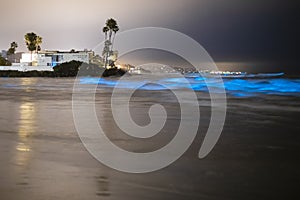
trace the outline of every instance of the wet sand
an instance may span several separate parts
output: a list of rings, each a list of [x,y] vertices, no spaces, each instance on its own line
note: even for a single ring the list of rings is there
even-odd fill
[[[116,171],[105,166],[93,158],[83,146],[75,129],[72,112],[72,93],[73,79],[9,78],[0,78],[0,164],[0,198],[17,200],[60,199],[64,200],[99,199],[133,200],[146,199],[231,199],[291,199],[297,196],[300,179],[300,150],[300,128],[299,119],[300,115],[299,98],[293,97],[266,96],[246,98],[239,98],[229,97],[227,116],[224,129],[220,139],[214,149],[206,158],[201,160],[197,157],[210,117],[209,100],[206,93],[198,93],[201,112],[201,118],[199,132],[193,144],[181,158],[171,165],[161,170],[146,174],[129,174]],[[174,136],[180,120],[178,104],[174,100],[172,93],[164,91],[137,91],[131,101],[131,113],[134,120],[141,125],[149,124],[149,119],[145,114],[150,105],[154,103],[161,103],[166,106],[169,118],[163,132],[156,137],[141,142],[123,134],[114,123],[110,108],[110,101],[111,89],[98,89],[96,97],[97,115],[108,135],[114,143],[123,148],[136,152],[144,152],[160,148]]]

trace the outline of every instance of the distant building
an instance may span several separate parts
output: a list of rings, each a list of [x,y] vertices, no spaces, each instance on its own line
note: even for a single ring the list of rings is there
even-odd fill
[[[90,62],[94,56],[94,52],[86,50],[82,51],[77,51],[74,50],[70,51],[43,51],[36,53],[23,53],[20,61],[21,65],[36,66],[49,66],[54,67],[59,64],[72,61],[78,61],[86,63],[90,63]]]
[[[1,53],[1,57],[6,58],[7,58],[7,51],[6,50],[2,50]]]
[[[9,55],[7,55],[7,60],[12,63],[20,63],[20,61],[22,57],[23,52],[17,52],[17,53]]]

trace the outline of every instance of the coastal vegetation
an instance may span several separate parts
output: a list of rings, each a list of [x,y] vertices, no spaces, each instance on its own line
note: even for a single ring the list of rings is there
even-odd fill
[[[99,76],[100,73],[100,75],[103,73],[104,69],[99,68],[99,66],[95,64],[89,64],[78,61],[70,61],[72,62],[61,63],[63,64],[58,65],[53,68],[55,77],[74,77],[78,75],[81,76]],[[80,74],[79,72],[80,69]]]
[[[11,63],[0,55],[0,66],[11,66]],[[0,72],[1,72],[1,71],[0,70]]]

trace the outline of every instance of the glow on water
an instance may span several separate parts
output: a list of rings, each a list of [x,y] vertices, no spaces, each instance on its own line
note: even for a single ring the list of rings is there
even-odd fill
[[[203,77],[199,75],[197,76],[194,75],[183,78],[184,77],[177,77],[165,78],[162,76],[154,81],[153,80],[133,79],[132,80],[129,78],[125,80],[110,79],[98,78],[84,77],[80,79],[80,84],[98,84],[100,88],[103,87],[115,87],[133,89],[142,84],[143,82],[143,86],[138,88],[141,90],[166,90],[167,88],[172,89],[191,89],[197,91],[208,92],[208,86],[213,89],[212,92],[218,92],[218,89],[223,88],[222,83],[218,79],[211,77]],[[251,79],[241,78],[237,78],[223,79],[225,89],[228,94],[237,97],[248,97],[260,95],[275,95],[296,96],[300,96],[300,79],[274,78],[267,77],[263,78],[259,77],[255,78],[253,75]]]

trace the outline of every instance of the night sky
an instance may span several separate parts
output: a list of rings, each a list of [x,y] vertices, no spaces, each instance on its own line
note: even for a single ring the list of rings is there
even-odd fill
[[[42,49],[56,49],[63,50],[92,48],[104,39],[101,30],[106,19],[112,17],[117,20],[122,31],[132,28],[147,26],[156,26],[174,29],[188,35],[198,41],[210,54],[216,62],[225,63],[247,63],[248,67],[258,68],[270,71],[300,72],[298,65],[299,28],[299,1],[284,0],[280,1],[276,0],[183,0],[126,0],[122,1],[118,0],[105,1],[99,0],[87,0],[83,1],[69,0],[46,0],[42,1],[34,0],[21,1],[17,0],[1,1],[0,13],[1,31],[0,49],[7,49],[11,41],[17,41],[19,45],[19,51],[27,51],[23,39],[25,33],[32,31],[43,37]],[[163,56],[166,58],[171,56]]]

